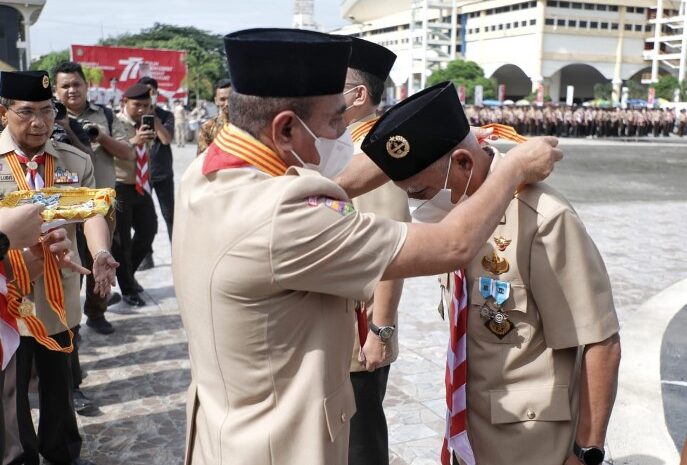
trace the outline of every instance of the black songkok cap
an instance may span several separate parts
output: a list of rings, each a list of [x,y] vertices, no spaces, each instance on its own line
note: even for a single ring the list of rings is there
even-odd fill
[[[123,94],[123,98],[134,100],[143,100],[151,98],[150,92],[150,88],[146,85],[141,83],[137,83],[128,88]]]
[[[359,38],[352,38],[352,49],[348,67],[369,73],[384,81],[386,80],[397,57],[394,53],[382,46]]]
[[[450,82],[443,82],[413,95],[395,106],[382,116],[362,142],[362,149],[393,181],[401,181],[419,173],[463,141],[470,131],[470,127],[459,100],[455,86]]]
[[[230,74],[234,90],[240,94],[267,97],[300,97],[329,95],[343,93],[351,46],[350,38],[343,36],[337,36],[311,31],[292,29],[249,29],[226,35],[224,39]]]
[[[0,73],[0,97],[12,100],[39,102],[49,100],[53,98],[49,77],[47,71],[34,71],[12,72],[4,71]]]

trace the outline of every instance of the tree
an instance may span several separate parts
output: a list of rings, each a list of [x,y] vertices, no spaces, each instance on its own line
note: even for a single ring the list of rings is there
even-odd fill
[[[598,83],[594,85],[593,91],[595,99],[600,99],[610,101],[612,98],[613,87],[611,83]]]
[[[636,81],[632,80],[628,80],[625,84],[626,87],[628,87],[628,98],[633,99],[641,99],[646,100],[648,97],[648,87]]]
[[[671,101],[673,100],[675,89],[680,88],[680,84],[677,78],[670,74],[661,77],[657,83],[653,86],[656,90],[656,97],[665,99]]]
[[[54,81],[54,69],[61,63],[70,60],[70,54],[68,50],[60,50],[62,51],[51,52],[38,58],[38,59],[31,63],[30,68],[32,70],[44,70],[48,72],[53,83]]]
[[[492,99],[496,97],[497,84],[495,80],[485,77],[483,69],[476,63],[472,61],[465,61],[460,59],[449,62],[446,68],[437,70],[430,75],[427,82],[429,86],[445,81],[451,81],[457,86],[466,86],[466,98],[474,98],[474,87],[478,85],[483,85],[483,95],[484,99]]]
[[[89,85],[98,87],[102,82],[104,78],[104,73],[102,69],[97,67],[90,67],[82,66],[84,74]]]

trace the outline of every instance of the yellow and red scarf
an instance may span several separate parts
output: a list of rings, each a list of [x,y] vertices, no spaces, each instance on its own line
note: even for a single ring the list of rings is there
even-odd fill
[[[379,119],[379,117],[376,117],[370,120],[360,123],[353,129],[351,131],[351,136],[354,143],[358,143],[360,141],[369,133],[372,128],[377,122]]]
[[[43,243],[44,263],[44,284],[47,301],[50,307],[67,330],[70,342],[68,347],[61,347],[59,343],[49,336],[44,325],[33,313],[33,305],[22,298],[31,293],[32,287],[29,273],[21,252],[17,250],[10,250],[8,256],[13,270],[14,280],[8,284],[8,311],[10,315],[23,321],[32,336],[42,345],[51,350],[67,353],[71,353],[73,349],[73,334],[68,325],[64,303],[64,294],[59,267],[56,257],[51,253],[47,245]],[[6,157],[19,190],[31,190],[21,166],[20,159],[11,151]],[[45,163],[45,187],[52,187],[54,182],[55,160],[53,156],[46,154]]]

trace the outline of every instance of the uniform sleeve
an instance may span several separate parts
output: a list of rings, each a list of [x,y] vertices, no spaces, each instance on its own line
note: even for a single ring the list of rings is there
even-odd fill
[[[175,133],[175,118],[173,113],[171,112],[165,112],[166,117],[163,121],[163,125],[170,135],[172,141],[174,140],[175,136],[174,131]]]
[[[565,209],[541,225],[533,242],[530,269],[531,290],[542,320],[547,346],[554,349],[573,347],[603,341],[617,332],[619,327],[614,305],[609,278],[603,261],[595,245],[577,215],[569,209]]]
[[[373,215],[359,213],[353,209],[351,203],[324,197],[313,196],[308,198],[298,198],[282,203],[276,211],[272,228],[270,246],[270,259],[275,283],[285,289],[307,291],[333,295],[356,300],[368,300],[387,267],[395,257],[404,242],[406,234],[406,225]]]
[[[361,212],[374,213],[393,220],[407,222],[411,221],[407,194],[392,182],[389,182],[373,190],[354,199],[353,202],[357,210]]]
[[[119,141],[128,142],[131,137],[129,135],[123,122],[119,118],[115,117],[112,124],[112,132],[111,137]]]
[[[83,187],[96,188],[96,182],[94,172],[94,166],[91,160],[90,156],[86,156],[85,160],[85,164],[84,173],[82,177],[81,186]]]

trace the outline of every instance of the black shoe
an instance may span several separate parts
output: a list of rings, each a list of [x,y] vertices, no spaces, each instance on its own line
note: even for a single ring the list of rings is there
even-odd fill
[[[115,330],[110,322],[108,322],[104,316],[103,317],[93,318],[87,318],[86,325],[93,329],[97,332],[105,335],[112,334]]]
[[[108,300],[107,305],[108,307],[111,306],[115,305],[120,302],[121,302],[122,298],[121,294],[117,292],[113,292],[110,296]]]
[[[143,287],[139,284],[137,280],[136,281],[134,277],[134,287],[133,285],[134,290],[136,293],[140,293],[144,291]]]
[[[77,389],[73,389],[73,401],[74,409],[76,413],[82,416],[96,416],[101,413],[98,407],[87,397],[83,393],[79,388],[75,388]]]
[[[143,307],[147,304],[146,303],[138,294],[124,294],[123,299],[126,304],[130,306]]]
[[[146,255],[143,260],[140,264],[137,270],[137,271],[141,271],[148,270],[154,268],[154,262],[153,257],[151,252],[150,254]]]

